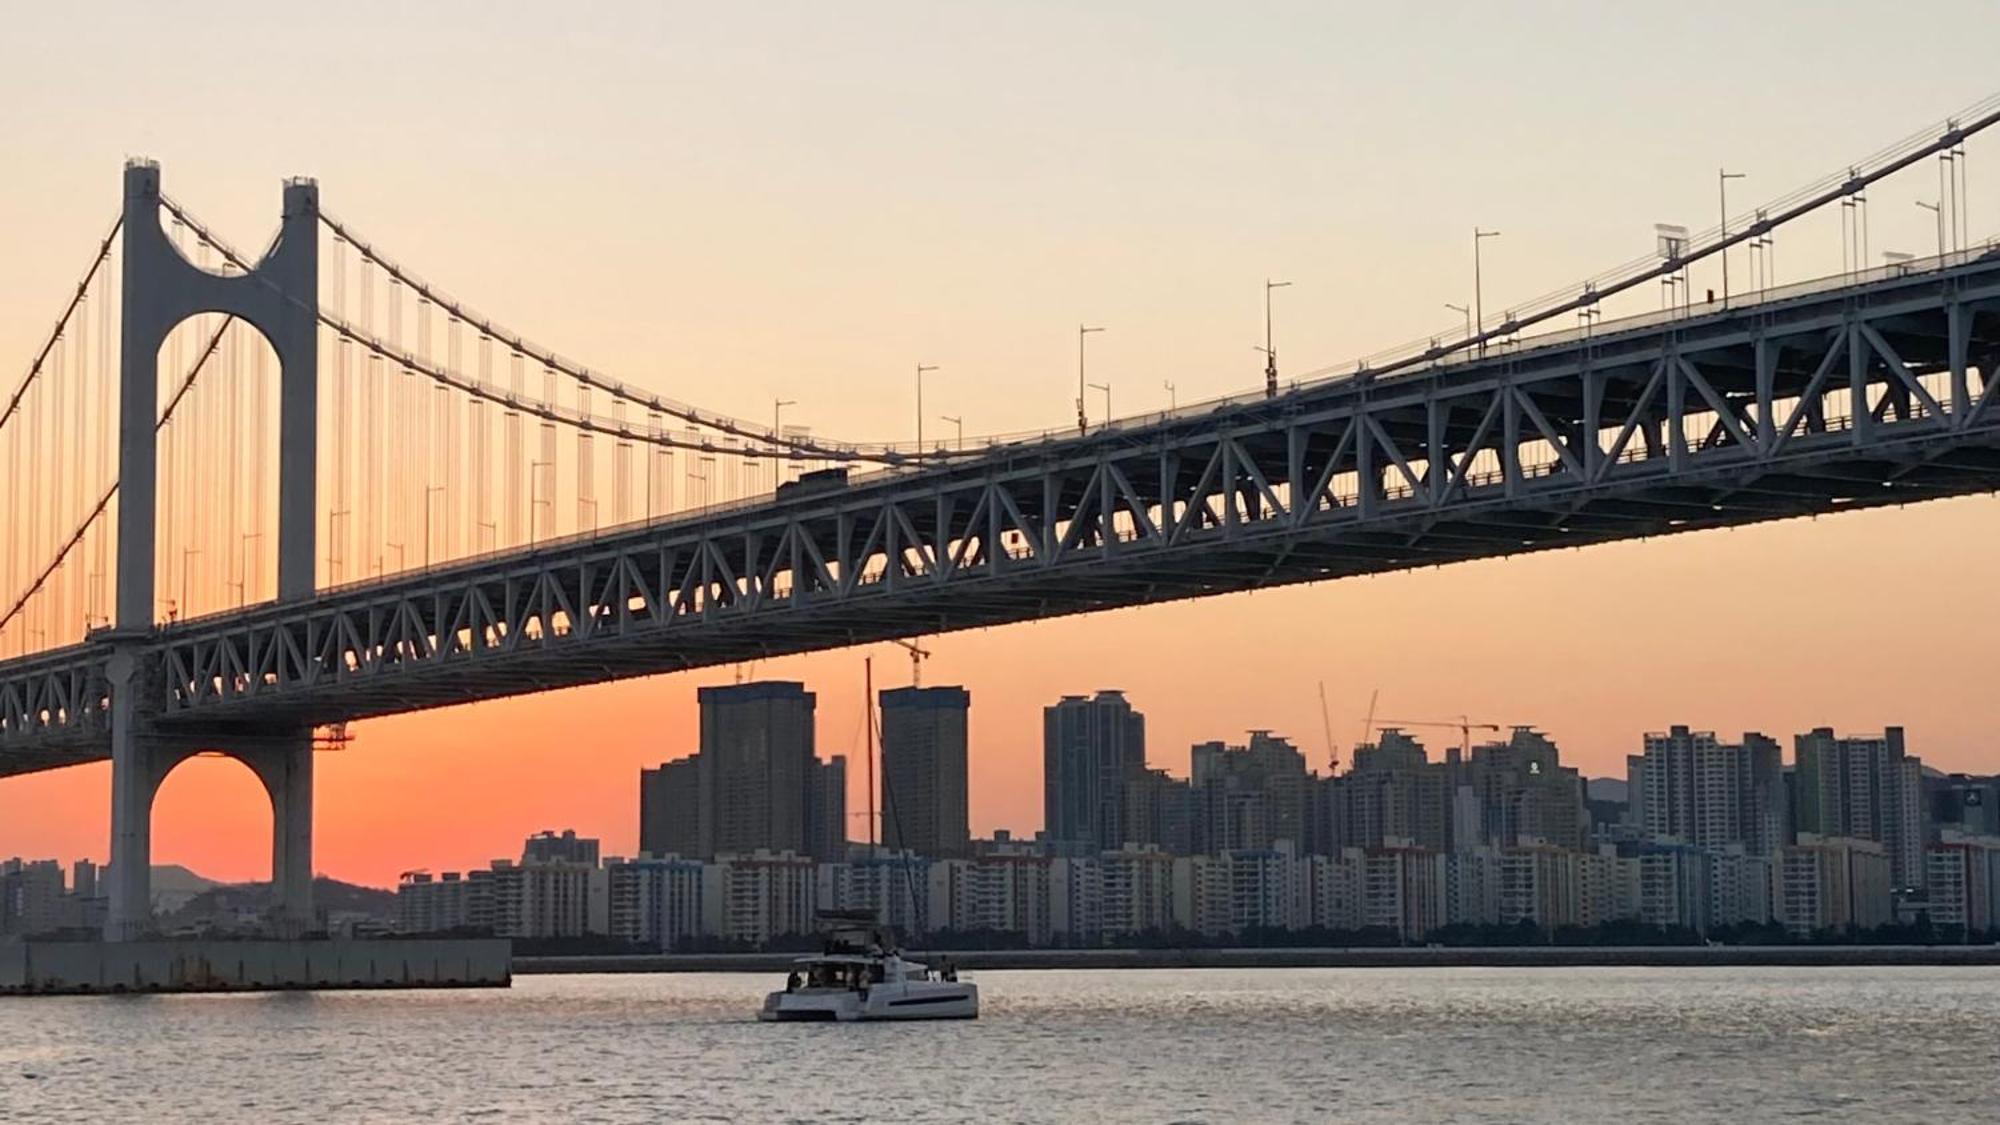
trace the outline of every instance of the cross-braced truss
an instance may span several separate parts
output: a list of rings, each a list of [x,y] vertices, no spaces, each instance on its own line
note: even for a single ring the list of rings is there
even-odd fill
[[[208,729],[339,721],[768,656],[1319,579],[1993,490],[2000,480],[2000,259],[1982,259],[1947,271],[1877,278],[1704,315],[1580,333],[1384,380],[1353,379],[1073,439],[1005,448],[986,458],[565,543],[166,629],[151,639],[167,689],[162,724]],[[87,650],[33,666],[0,666],[0,775],[103,754],[101,653]]]

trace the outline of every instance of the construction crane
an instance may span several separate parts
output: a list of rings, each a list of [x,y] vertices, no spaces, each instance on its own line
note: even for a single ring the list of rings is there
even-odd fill
[[[1321,711],[1324,736],[1328,758],[1330,776],[1337,772],[1338,756],[1330,721],[1330,717],[1324,681],[1318,683],[1319,701]]]
[[[1379,699],[1379,687],[1372,692],[1360,740],[1364,744],[1371,738],[1376,725],[1375,720],[1376,710]]]
[[[929,651],[913,640],[891,638],[891,642],[909,652],[911,660],[912,676],[912,687],[921,687],[921,677],[922,661],[932,655]]]
[[[1469,759],[1470,753],[1470,736],[1473,729],[1498,733],[1504,729],[1501,725],[1484,722],[1475,722],[1462,715],[1450,720],[1405,720],[1385,719],[1377,721],[1371,720],[1371,725],[1374,729],[1417,727],[1449,728],[1460,731],[1462,754]]]

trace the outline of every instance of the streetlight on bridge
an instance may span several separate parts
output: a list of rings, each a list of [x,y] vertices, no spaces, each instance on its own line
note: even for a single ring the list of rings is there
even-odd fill
[[[781,430],[780,419],[782,409],[787,406],[796,405],[796,401],[777,398],[774,402],[772,437],[772,452],[773,486],[775,490],[782,481],[783,469],[783,462],[779,454]]]
[[[1726,243],[1728,236],[1726,193],[1726,185],[1729,180],[1746,178],[1746,173],[1732,173],[1719,168],[1718,175],[1719,208],[1720,212],[1719,237],[1722,242]],[[1725,307],[1730,296],[1728,262],[1728,252],[1726,247],[1720,250],[1722,281],[1722,296]]]
[[[916,461],[921,466],[923,455],[922,397],[923,375],[938,370],[937,366],[918,363],[915,368],[916,410]]]
[[[1105,398],[1105,411],[1101,426],[1108,426],[1112,419],[1111,396],[1111,388],[1109,384],[1090,383],[1088,388],[1102,391]]]
[[[1918,200],[1914,203],[1920,208],[1930,211],[1934,214],[1937,224],[1937,252],[1940,258],[1945,254],[1945,235],[1944,214],[1942,210],[1942,200],[1936,203]]]
[[[1473,336],[1472,311],[1470,307],[1453,303],[1445,302],[1443,307],[1461,314],[1464,319],[1465,327],[1464,332],[1467,340]]]
[[[1291,281],[1280,281],[1274,282],[1267,278],[1264,285],[1264,290],[1266,321],[1266,344],[1260,349],[1265,355],[1267,360],[1265,372],[1266,380],[1266,398],[1274,398],[1277,392],[1277,363],[1273,335],[1271,294],[1274,289],[1291,285]]]
[[[1481,263],[1481,242],[1486,239],[1500,237],[1500,231],[1485,231],[1475,226],[1474,235],[1475,267],[1475,311],[1476,327],[1479,333],[1484,331],[1483,310],[1483,281]],[[1479,344],[1479,354],[1483,356],[1486,350],[1485,342],[1481,340]]]
[[[1080,324],[1078,330],[1079,343],[1078,352],[1078,389],[1076,399],[1077,420],[1080,436],[1087,434],[1088,430],[1085,406],[1085,338],[1089,333],[1105,331],[1102,326],[1087,326]]]

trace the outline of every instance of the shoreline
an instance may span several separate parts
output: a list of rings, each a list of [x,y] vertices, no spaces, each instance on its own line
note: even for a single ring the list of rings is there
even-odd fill
[[[962,970],[1230,968],[1847,967],[1947,967],[2000,966],[2000,945],[1894,946],[1469,947],[1134,949],[910,950],[910,956],[924,961],[946,956]],[[511,967],[515,975],[708,972],[784,973],[802,953],[675,954],[514,956]]]

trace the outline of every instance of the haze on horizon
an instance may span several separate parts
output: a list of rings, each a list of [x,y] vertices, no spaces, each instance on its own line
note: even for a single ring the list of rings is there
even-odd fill
[[[1714,223],[1717,167],[1743,172],[1731,208],[1780,195],[1993,92],[1990,75],[1912,66],[1940,29],[1982,27],[1984,6],[1952,0],[1915,15],[1855,2],[1617,10],[1560,4],[1341,9],[1308,3],[1255,5],[1224,21],[1195,4],[758,6],[606,5],[553,18],[525,4],[353,5],[322,13],[215,4],[199,27],[151,5],[18,11],[0,61],[0,135],[21,158],[0,183],[0,361],[23,366],[117,202],[117,169],[128,154],[160,159],[168,188],[245,245],[273,228],[282,176],[317,175],[327,205],[452,291],[600,370],[701,406],[757,419],[780,397],[820,435],[908,439],[911,367],[927,362],[926,417],[964,416],[968,434],[1066,426],[1074,393],[1076,324],[1092,323],[1091,378],[1112,383],[1120,413],[1246,389],[1260,380],[1263,280],[1277,277],[1277,340],[1286,373],[1312,369],[1451,326],[1472,294],[1470,231],[1502,230],[1483,250],[1489,312],[1649,251],[1653,222]],[[1343,760],[1374,690],[1383,714],[1537,724],[1589,775],[1620,775],[1642,732],[1681,722],[1726,733],[1907,727],[1912,751],[1937,768],[1993,771],[1999,706],[1987,681],[2000,612],[1986,591],[2000,535],[1995,501],[1981,498],[1455,566],[926,639],[925,680],[972,690],[974,830],[1032,832],[1040,822],[1040,708],[1064,694],[1121,687],[1148,717],[1152,761],[1184,773],[1190,743],[1274,728],[1324,766],[1317,683],[1326,682]],[[734,678],[725,668],[370,722],[348,750],[319,759],[317,856],[329,876],[384,884],[405,868],[456,869],[514,853],[529,831],[572,826],[622,853],[636,847],[637,771],[695,748],[695,687]],[[160,796],[154,858],[228,879],[269,872],[269,806],[242,766],[203,758],[177,771]],[[0,781],[0,854],[106,857],[108,765]],[[821,754],[860,752],[862,656],[874,655],[877,686],[907,683],[908,657],[886,645],[761,663],[750,675],[804,680],[819,694]],[[1934,188],[1920,174],[1873,193],[1873,250],[1929,251]],[[1839,269],[1837,225],[1780,236],[1781,282]],[[1981,145],[1970,160],[1972,236],[2000,234],[2000,147]]]

